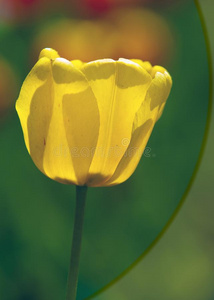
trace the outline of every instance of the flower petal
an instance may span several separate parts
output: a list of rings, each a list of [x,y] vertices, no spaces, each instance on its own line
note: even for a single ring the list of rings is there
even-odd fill
[[[137,64],[129,60],[121,59],[116,62],[114,60],[106,59],[104,60],[99,60],[83,65],[82,70],[88,80],[97,101],[100,117],[100,129],[98,141],[94,157],[89,170],[90,174],[90,177],[87,185],[93,186],[102,185],[104,181],[111,177],[128,146],[128,143],[123,143],[123,140],[130,141],[132,132],[133,121],[136,113],[144,99],[148,88],[152,80],[148,72]]]
[[[45,148],[45,141],[46,141],[52,112],[52,108],[53,104],[49,94],[50,92],[52,79],[51,76],[51,64],[49,58],[41,58],[36,64],[26,78],[22,86],[20,94],[18,99],[16,103],[16,109],[18,113],[22,127],[23,132],[26,146],[34,162],[41,171],[44,172],[43,165],[43,156]]]
[[[123,182],[129,178],[132,174],[136,168],[143,153],[156,121],[160,116],[170,91],[172,82],[169,74],[165,72],[164,74],[160,73],[156,73],[155,77],[152,81],[151,85],[148,90],[145,100],[136,114],[133,126],[133,131],[131,141],[113,176],[104,185],[106,186],[115,185]]]
[[[143,61],[139,59],[132,59],[130,60],[138,64],[142,67],[149,73],[151,74],[152,68],[152,67],[151,63],[147,61]]]
[[[80,185],[85,183],[92,156],[85,157],[78,157],[74,149],[81,151],[83,146],[89,149],[96,146],[99,128],[99,113],[95,97],[92,92],[84,75],[78,70],[68,61],[62,58],[52,59],[43,56],[37,63],[24,82],[16,107],[22,124],[26,145],[34,162],[41,171],[51,178],[63,183],[72,183]]]
[[[54,105],[47,141],[46,151],[44,157],[44,167],[48,176],[62,182],[74,183],[78,185],[84,185],[87,177],[90,164],[93,157],[92,150],[96,147],[99,130],[99,113],[96,100],[90,87],[83,74],[72,65],[69,61],[60,58],[55,60],[52,67],[53,73]]]
[[[162,113],[169,95],[172,85],[172,81],[171,77],[167,71],[163,68],[163,73],[161,73],[158,71],[155,75],[155,80],[153,80],[153,84],[157,87],[153,89],[153,93],[151,96],[151,109],[153,109],[157,106],[159,106],[159,110],[157,120],[161,117]],[[156,68],[156,67],[161,68],[157,66],[156,66],[153,71],[153,73]]]
[[[83,65],[84,63],[80,60],[71,60],[71,62],[76,68],[80,69]]]
[[[51,48],[47,48],[43,49],[40,53],[39,58],[40,59],[44,57],[48,58],[52,60],[53,60],[60,57],[57,51]]]

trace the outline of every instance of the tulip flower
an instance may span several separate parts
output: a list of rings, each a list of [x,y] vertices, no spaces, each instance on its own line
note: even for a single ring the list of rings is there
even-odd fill
[[[171,88],[172,82],[170,75],[165,69],[159,66],[152,67],[150,63],[139,60],[120,59],[116,61],[109,59],[102,59],[86,63],[77,60],[71,61],[61,58],[55,50],[45,48],[40,54],[40,58],[23,83],[16,107],[22,126],[26,146],[35,164],[45,175],[58,182],[77,185],[77,199],[71,265],[69,278],[68,299],[75,299],[76,292],[75,288],[77,280],[84,207],[85,203],[86,187],[110,186],[122,183],[131,176],[138,164],[156,122],[160,117],[162,113]]]
[[[153,67],[148,63],[137,60],[120,59],[116,61],[109,59],[104,59],[86,63],[78,61],[70,61],[59,57],[57,51],[46,49],[41,52],[39,60],[25,80],[22,87],[16,106],[23,130],[26,146],[36,166],[47,176],[62,183],[91,186],[108,186],[121,183],[129,178],[136,168],[154,126],[161,114],[171,88],[171,77],[164,68],[157,66]]]

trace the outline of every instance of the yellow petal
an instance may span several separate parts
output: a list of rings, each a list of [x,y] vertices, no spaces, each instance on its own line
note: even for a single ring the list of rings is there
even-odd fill
[[[78,70],[68,61],[62,58],[58,58],[52,61],[48,58],[41,58],[25,81],[17,103],[17,108],[24,132],[26,143],[33,160],[39,169],[51,178],[64,183],[72,183],[80,185],[84,184],[87,176],[89,167],[92,159],[92,155],[85,156],[84,147],[90,150],[96,146],[99,128],[99,114],[96,100],[83,74]]]
[[[46,58],[41,58],[36,64],[31,71],[23,83],[19,97],[16,103],[16,109],[18,113],[22,127],[23,132],[26,146],[33,159],[34,162],[41,171],[44,172],[43,167],[43,155],[45,147],[45,141],[47,138],[48,130],[52,112],[52,99],[50,98],[51,74],[51,67],[50,60]]]
[[[96,100],[84,76],[80,71],[73,67],[72,63],[61,58],[55,60],[53,64],[54,94],[54,106],[53,111],[44,159],[44,167],[48,176],[57,180],[67,182],[74,182],[79,185],[84,185],[88,174],[88,170],[93,156],[91,153],[96,146],[99,128],[99,114]],[[75,180],[70,174],[75,175]]]
[[[172,81],[170,75],[164,71],[164,74],[157,72],[148,90],[145,100],[136,114],[133,126],[133,129],[131,141],[127,150],[120,162],[114,174],[104,185],[106,186],[115,185],[123,182],[129,178],[132,174],[136,168],[143,153],[156,121],[160,116],[171,88]]]
[[[156,90],[155,87],[153,93],[151,96],[151,109],[155,108],[157,105],[159,108],[159,113],[158,111],[157,121],[161,116],[170,92],[172,85],[172,81],[171,77],[168,72],[164,69],[162,74],[158,71],[155,75],[155,79],[153,81],[156,86]]]
[[[132,127],[135,115],[142,103],[152,79],[146,70],[137,64],[129,60],[121,59],[117,61],[106,59],[92,62],[84,65],[81,69],[88,81],[97,100],[100,117],[100,128],[98,141],[94,156],[89,171],[89,179],[86,185],[93,186],[102,185],[104,181],[105,181],[112,176],[119,162],[127,149],[128,145],[127,141],[130,141],[132,132]]]

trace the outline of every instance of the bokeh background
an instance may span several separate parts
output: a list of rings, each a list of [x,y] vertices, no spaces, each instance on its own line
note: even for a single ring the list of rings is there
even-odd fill
[[[35,62],[41,49],[45,47],[53,47],[66,59],[81,59],[85,61],[108,57],[116,59],[120,57],[148,60],[155,64],[162,65],[168,69],[173,79],[173,88],[163,115],[153,132],[141,161],[134,175],[126,182],[118,186],[109,188],[91,188],[88,195],[81,260],[78,299],[92,298],[102,300],[143,299],[154,300],[181,299],[212,300],[214,295],[213,229],[211,183],[210,174],[212,170],[212,154],[208,155],[209,161],[196,175],[196,170],[202,147],[210,110],[209,101],[209,69],[206,44],[199,13],[194,1],[170,0],[155,1],[137,0],[84,0],[78,1],[0,0],[0,142],[1,175],[0,186],[0,300],[29,300],[64,299],[65,295],[73,222],[75,187],[62,185],[47,178],[37,170],[25,148],[20,125],[14,106],[21,84]],[[204,0],[203,5],[204,11],[209,18],[214,7],[210,0]],[[168,229],[158,242],[150,249],[166,226]],[[109,284],[109,288],[93,297],[93,295]],[[110,284],[117,276],[121,277],[116,283]],[[137,259],[138,264],[131,268]],[[194,183],[191,177],[195,174]],[[201,181],[197,181],[201,173]],[[188,197],[183,197],[189,191]],[[172,225],[168,222],[173,219]]]

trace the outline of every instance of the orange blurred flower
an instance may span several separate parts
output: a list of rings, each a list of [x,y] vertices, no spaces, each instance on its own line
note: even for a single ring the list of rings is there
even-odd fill
[[[113,34],[111,27],[101,21],[91,21],[87,20],[83,21],[71,20],[66,20],[64,19],[48,26],[42,29],[41,33],[37,36],[34,44],[33,49],[35,57],[39,50],[39,49],[47,47],[57,49],[57,51],[61,53],[62,56],[70,60],[75,59],[79,59],[83,61],[88,61],[93,60],[104,57],[110,57],[113,52],[113,44],[108,42]]]
[[[120,56],[128,58],[136,57],[140,59],[147,60],[154,64],[165,64],[170,58],[170,54],[172,49],[173,43],[172,33],[171,32],[169,26],[165,20],[159,15],[151,10],[145,9],[123,9],[112,13],[110,18],[114,24],[114,27],[116,27],[118,32],[118,41],[116,51],[114,55],[116,57]]]
[[[168,25],[164,19],[156,13],[149,10],[124,9],[108,14],[104,19],[90,20],[68,20],[64,19],[48,25],[43,29],[36,38],[33,46],[34,58],[41,48],[49,47],[57,50],[64,57],[70,60],[75,59],[79,59],[83,61],[87,61],[110,57],[117,59],[120,57],[130,58],[135,57],[144,60],[148,60],[155,64],[165,64],[170,57],[173,40],[171,32]]]

